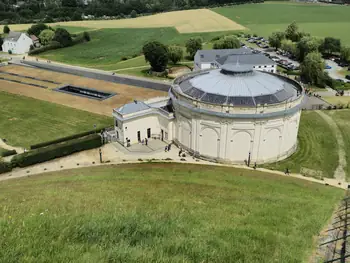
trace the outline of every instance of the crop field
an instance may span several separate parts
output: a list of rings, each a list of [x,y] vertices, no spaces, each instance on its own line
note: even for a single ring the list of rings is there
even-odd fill
[[[3,209],[0,218],[0,235],[7,238],[0,239],[0,257],[6,263],[30,262],[227,262],[269,263],[274,262],[306,262],[313,250],[313,239],[324,226],[336,205],[344,195],[343,191],[331,187],[292,178],[241,169],[222,167],[178,164],[153,164],[105,166],[51,173],[18,180],[14,179],[0,182],[0,205]]]
[[[349,135],[350,127],[350,110],[345,109],[347,110],[339,110],[326,111],[324,112],[331,116],[333,120],[337,123],[337,125],[341,132],[344,140],[345,145],[344,150],[345,148],[346,160],[347,164],[346,167],[346,171],[348,181],[350,178],[350,133]]]
[[[204,41],[209,41],[214,37],[232,33],[232,31],[226,32],[213,32],[190,34],[180,34],[173,28],[135,29],[126,28],[122,29],[103,29],[90,32],[91,41],[89,42],[61,49],[45,52],[39,55],[39,57],[52,60],[75,65],[79,65],[89,67],[106,70],[115,70],[120,68],[118,63],[129,63],[120,60],[124,57],[139,56],[142,50],[142,46],[147,42],[153,40],[157,40],[165,44],[176,44],[184,46],[186,40],[194,36],[198,36],[202,37]],[[144,65],[143,61],[140,66]]]
[[[116,93],[116,95],[105,100],[100,101],[58,92],[51,89],[46,89],[29,86],[27,85],[0,80],[0,91],[5,91],[10,93],[17,94],[63,105],[78,109],[108,116],[111,116],[113,108],[115,108],[135,100],[143,100],[155,97],[164,96],[167,94],[166,92],[114,83],[98,80],[80,77],[72,75],[43,70],[11,65],[9,66],[1,67],[1,71],[14,73],[26,76],[55,81],[62,84],[68,84]],[[61,85],[53,85],[52,88],[57,87]]]
[[[16,146],[27,147],[32,144],[55,139],[81,132],[88,131],[94,129],[93,125],[95,124],[99,127],[104,127],[113,125],[113,119],[110,117],[99,115],[51,103],[0,91],[0,134],[1,138],[5,138],[10,145]],[[0,81],[0,86],[2,90],[3,83]],[[31,86],[26,89],[30,89],[35,93]]]
[[[207,9],[195,9],[193,10],[189,10],[169,12],[154,15],[128,19],[112,20],[97,20],[75,21],[52,23],[51,26],[76,27],[80,27],[95,28],[99,29],[104,28],[151,28],[174,27],[178,32],[183,33],[210,32],[232,30],[243,30],[246,28],[227,18]],[[24,24],[10,26],[12,30],[25,30],[32,25]],[[2,25],[0,29],[2,33]]]
[[[302,113],[298,137],[298,149],[294,154],[285,160],[275,163],[263,165],[267,168],[284,171],[287,167],[292,173],[300,173],[303,168],[308,170],[310,172],[310,176],[317,174],[318,171],[321,171],[323,177],[333,177],[334,172],[338,164],[337,142],[331,129],[328,123],[321,118],[316,112],[308,111],[303,111]]]
[[[230,7],[214,8],[212,10],[238,23],[243,25],[252,32],[266,37],[275,31],[284,31],[288,24],[294,21],[296,21],[302,31],[308,32],[315,36],[322,37],[329,36],[339,38],[345,43],[350,44],[350,35],[347,33],[350,26],[350,6],[330,5],[307,4],[293,3],[284,3],[268,2],[263,4],[241,5]]]

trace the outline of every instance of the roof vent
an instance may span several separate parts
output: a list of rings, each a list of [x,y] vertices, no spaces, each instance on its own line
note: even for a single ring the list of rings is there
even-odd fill
[[[227,75],[234,75],[243,74],[252,73],[253,71],[252,67],[251,66],[243,65],[225,64],[221,67],[221,73]]]

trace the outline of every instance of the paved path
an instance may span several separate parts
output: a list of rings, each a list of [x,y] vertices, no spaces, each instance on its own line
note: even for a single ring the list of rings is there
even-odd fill
[[[158,151],[151,153],[131,153],[119,144],[117,143],[112,143],[102,146],[102,154],[104,163],[100,164],[99,159],[99,154],[98,149],[93,149],[43,163],[24,168],[17,168],[10,172],[0,175],[0,181],[16,178],[27,177],[32,175],[75,168],[117,164],[128,164],[146,162],[152,161],[157,162],[163,162],[200,164],[230,167],[253,170],[254,169],[243,165],[230,165],[214,163],[196,159],[191,156],[188,156],[184,158],[178,156],[179,149],[173,145],[173,146],[170,152]],[[324,178],[324,180],[319,180],[311,177],[307,177],[300,174],[291,174],[287,176],[322,184],[326,184],[332,186],[343,189],[347,189],[348,184],[344,181],[340,181],[332,178]],[[282,176],[286,176],[283,172],[270,170],[261,168],[256,169],[256,170]]]
[[[335,135],[337,141],[338,147],[338,156],[339,158],[338,165],[334,173],[334,178],[337,180],[344,182],[346,181],[346,174],[344,170],[347,164],[346,160],[345,145],[341,132],[335,121],[328,115],[321,111],[316,111],[329,125],[333,131]]]
[[[328,72],[329,76],[334,79],[340,79],[346,82],[347,82],[347,78],[346,80],[342,75],[337,72],[341,70],[342,70],[342,66],[341,68],[338,64],[331,60],[325,60],[326,64],[332,67],[330,68],[332,69],[327,69],[324,71]]]

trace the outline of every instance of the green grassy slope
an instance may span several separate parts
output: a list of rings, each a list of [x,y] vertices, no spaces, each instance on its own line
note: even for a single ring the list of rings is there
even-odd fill
[[[335,111],[325,111],[328,115],[332,117],[333,119],[337,124],[340,130],[341,130],[345,145],[345,149],[347,165],[346,168],[347,178],[350,179],[350,133],[349,135],[350,127],[350,110],[339,110]]]
[[[81,27],[69,26],[65,26],[57,25],[52,28],[56,29],[59,28],[63,28],[67,30],[69,33],[74,34],[81,33],[81,32],[94,30],[95,29],[85,27]]]
[[[17,180],[0,181],[0,205],[2,209],[0,216],[0,236],[5,237],[0,239],[0,257],[3,262],[136,262],[238,262],[262,263],[279,262],[303,262],[310,255],[314,236],[319,232],[329,218],[336,204],[344,194],[341,190],[301,180],[258,172],[223,167],[170,164],[139,164],[89,168],[53,173]]]
[[[265,4],[242,5],[231,7],[214,8],[212,10],[233,20],[249,28],[254,33],[265,36],[269,35],[274,31],[282,30],[284,31],[287,25],[293,21],[297,22],[301,30],[311,33],[313,35],[321,37],[331,36],[341,38],[343,42],[350,44],[350,35],[347,33],[350,26],[350,7],[346,6],[329,5],[278,3],[263,3]]]
[[[66,136],[79,132],[92,130],[95,123],[99,127],[104,126],[113,125],[112,118],[74,109],[56,104],[51,103],[30,98],[11,94],[0,91],[0,134],[1,138],[6,138],[9,144],[19,146],[28,147],[29,145]]]
[[[108,70],[114,70],[120,67],[115,65],[120,62],[121,58],[136,55],[140,55],[143,45],[147,42],[153,40],[157,40],[165,44],[175,44],[184,45],[186,40],[193,36],[201,36],[206,42],[216,36],[226,34],[223,32],[216,32],[189,34],[180,34],[173,28],[151,28],[149,29],[105,29],[93,31],[90,31],[91,41],[87,43],[81,44],[66,48],[50,51],[40,54],[40,57],[66,63]],[[225,32],[228,34],[231,32]]]
[[[293,155],[285,160],[275,163],[263,165],[266,168],[284,171],[288,167],[291,172],[299,173],[302,167],[323,172],[323,176],[328,177],[333,177],[333,175],[338,163],[337,142],[332,131],[327,122],[324,121],[316,112],[308,111],[303,111],[302,114],[299,128],[298,141],[298,149]]]

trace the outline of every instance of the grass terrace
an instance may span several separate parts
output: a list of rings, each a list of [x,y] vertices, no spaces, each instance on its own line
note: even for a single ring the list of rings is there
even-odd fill
[[[269,263],[274,262],[306,262],[314,248],[313,239],[325,225],[336,205],[345,193],[338,189],[297,179],[254,171],[223,167],[177,164],[139,164],[135,165],[106,166],[83,169],[77,169],[0,182],[0,205],[3,209],[0,218],[0,235],[7,238],[0,238],[0,258],[6,263],[30,262],[229,262]]]
[[[76,133],[87,131],[94,129],[93,125],[95,124],[99,127],[114,125],[111,117],[103,116],[51,103],[22,96],[11,94],[4,92],[0,92],[0,134],[1,138],[6,138],[10,145],[28,147],[29,145],[50,140],[56,139]]]

